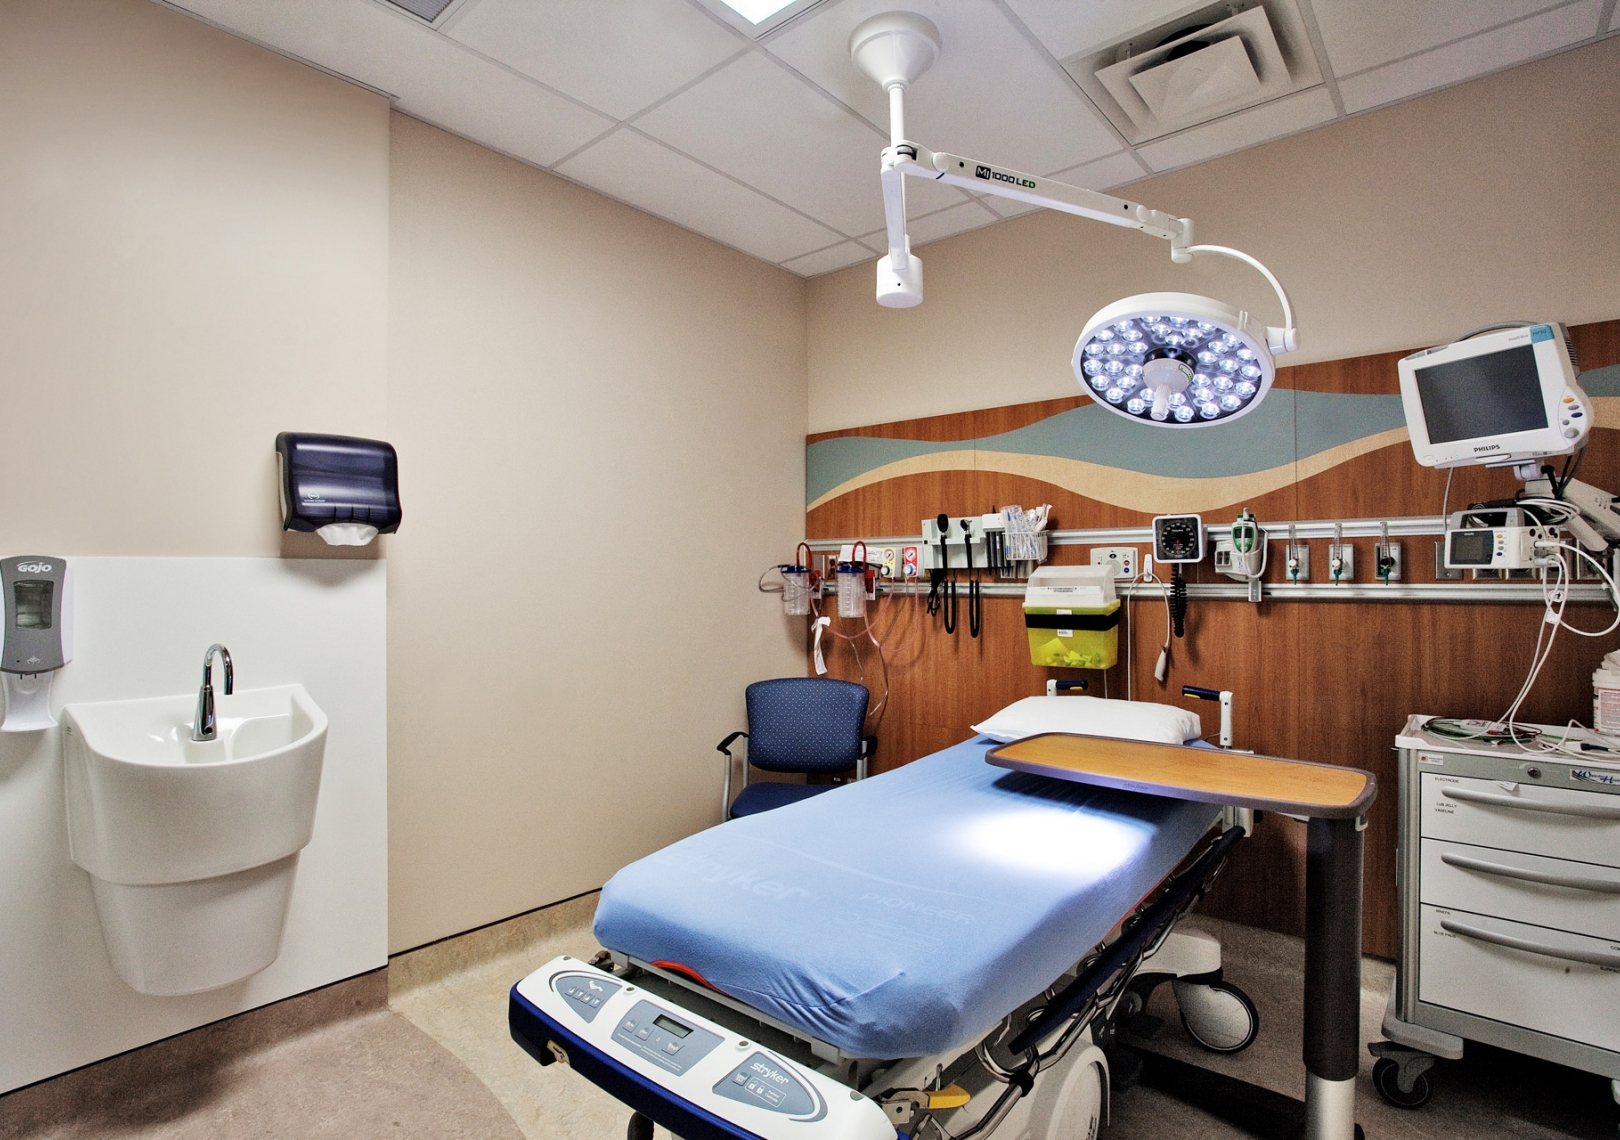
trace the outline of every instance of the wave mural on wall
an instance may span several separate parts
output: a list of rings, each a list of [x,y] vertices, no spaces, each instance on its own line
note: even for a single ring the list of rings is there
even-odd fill
[[[1259,407],[1234,423],[1197,430],[1167,430],[1128,420],[1090,403],[997,435],[947,442],[855,435],[822,439],[806,446],[806,503],[809,511],[859,489],[902,476],[949,471],[990,471],[1036,479],[1095,500],[1148,514],[1205,510],[1279,489],[1408,438],[1399,395],[1363,395],[1274,388]],[[1620,364],[1583,373],[1580,381],[1595,404],[1595,426],[1620,428]]]

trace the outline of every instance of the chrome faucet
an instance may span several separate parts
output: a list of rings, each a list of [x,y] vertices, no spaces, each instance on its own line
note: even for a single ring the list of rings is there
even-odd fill
[[[217,643],[210,646],[205,654],[203,665],[203,676],[190,738],[195,741],[211,741],[217,738],[217,730],[214,694],[211,671],[212,661],[216,653],[220,656],[224,667],[224,695],[231,695],[233,691],[233,670],[231,656],[227,648]]]

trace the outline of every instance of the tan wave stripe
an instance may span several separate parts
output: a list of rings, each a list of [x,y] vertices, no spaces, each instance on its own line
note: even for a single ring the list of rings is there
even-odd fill
[[[1606,428],[1620,428],[1620,397],[1591,397],[1594,408],[1594,426]]]
[[[1408,439],[1403,427],[1339,445],[1300,461],[1244,475],[1203,478],[1166,477],[1057,457],[964,449],[955,449],[912,457],[872,469],[826,492],[806,508],[812,510],[853,491],[895,478],[931,472],[983,470],[1032,478],[1111,505],[1152,514],[1180,511],[1200,512],[1255,497],[1327,470],[1356,457]]]

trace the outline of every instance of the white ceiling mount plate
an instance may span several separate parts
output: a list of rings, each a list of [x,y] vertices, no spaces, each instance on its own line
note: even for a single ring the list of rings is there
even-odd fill
[[[1057,65],[993,3],[955,0],[904,0],[906,8],[926,17],[938,30],[943,49],[933,67],[913,84],[906,97],[906,132],[913,140],[935,146],[945,138],[960,151],[1040,174],[1065,168],[1119,151],[1121,140]],[[818,9],[765,42],[766,50],[865,118],[887,142],[890,124],[887,94],[850,60],[850,33],[869,18],[893,10],[897,0],[844,0]],[[906,192],[919,212],[931,208],[915,195],[932,184],[910,178]],[[878,151],[872,151],[867,171],[875,171]]]
[[[892,86],[908,87],[930,69],[940,54],[940,37],[937,27],[925,17],[912,12],[889,12],[868,19],[855,28],[849,37],[850,58],[861,71],[886,91]]]
[[[1321,73],[1294,0],[1262,0],[1234,13],[1230,4],[1206,5],[1168,23],[1066,61],[1065,68],[1130,142],[1138,144],[1217,120],[1223,116],[1286,97],[1321,82]]]

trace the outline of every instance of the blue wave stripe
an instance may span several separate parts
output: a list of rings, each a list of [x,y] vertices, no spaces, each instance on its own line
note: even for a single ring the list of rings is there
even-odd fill
[[[1354,395],[1274,388],[1258,408],[1234,423],[1197,431],[1169,431],[1126,419],[1090,403],[1008,432],[972,440],[938,442],[841,436],[806,447],[806,503],[812,502],[841,484],[887,464],[924,455],[973,450],[1073,459],[1146,474],[1185,478],[1218,478],[1250,474],[1301,460],[1350,442],[1406,426],[1399,395]],[[1620,396],[1620,364],[1583,373],[1580,382],[1590,396]]]

